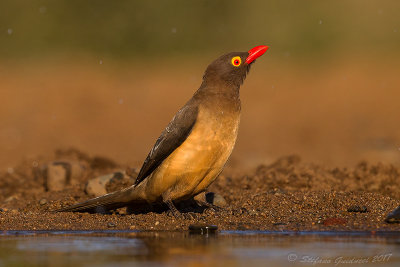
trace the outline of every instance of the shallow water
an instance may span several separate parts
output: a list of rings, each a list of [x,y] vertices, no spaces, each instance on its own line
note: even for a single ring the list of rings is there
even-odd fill
[[[362,265],[375,266],[400,266],[400,233],[396,232],[371,233],[366,232],[283,232],[241,231],[221,231],[215,234],[202,235],[185,232],[149,232],[127,231],[5,231],[0,234],[0,266],[151,266],[358,266]]]

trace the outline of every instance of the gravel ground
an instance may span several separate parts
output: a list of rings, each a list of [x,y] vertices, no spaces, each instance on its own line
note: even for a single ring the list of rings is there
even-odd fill
[[[400,230],[400,224],[385,222],[386,216],[400,204],[400,169],[390,165],[362,162],[351,168],[330,168],[310,163],[303,163],[299,156],[294,155],[281,158],[269,165],[261,165],[244,175],[241,171],[226,169],[209,190],[226,200],[226,206],[220,209],[198,207],[193,202],[179,203],[178,208],[184,213],[186,218],[176,218],[164,207],[120,209],[109,214],[91,214],[87,213],[55,212],[53,210],[91,198],[86,192],[85,187],[90,179],[119,170],[123,170],[127,168],[105,157],[93,157],[74,149],[56,151],[53,155],[28,160],[0,175],[0,230],[77,230],[110,229],[155,230],[186,230],[190,224],[216,224],[220,230],[325,231],[387,231]],[[75,162],[81,166],[82,171],[59,190],[48,189],[48,177],[42,174],[52,162]],[[104,188],[109,192],[131,185],[133,181],[127,178],[111,179]]]

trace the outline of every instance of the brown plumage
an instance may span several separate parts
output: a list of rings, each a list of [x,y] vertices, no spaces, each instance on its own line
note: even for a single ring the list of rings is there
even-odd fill
[[[168,205],[175,215],[179,214],[173,203],[192,198],[205,191],[212,182],[218,177],[231,153],[237,137],[241,107],[239,95],[239,89],[250,69],[251,63],[269,48],[265,46],[258,46],[247,52],[234,52],[223,55],[210,64],[206,69],[201,86],[192,97],[177,113],[162,133],[148,155],[137,177],[133,186],[58,210],[59,211],[86,211],[99,209],[104,210],[114,209],[130,205],[164,203]]]

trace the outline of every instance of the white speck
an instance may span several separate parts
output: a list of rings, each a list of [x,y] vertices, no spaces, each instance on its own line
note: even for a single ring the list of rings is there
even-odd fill
[[[14,173],[14,169],[12,167],[8,167],[10,168],[7,168],[7,172],[10,174],[13,174]]]
[[[119,104],[123,104],[124,101],[121,97],[118,101]]]
[[[38,164],[39,165],[37,161],[33,161],[32,164],[32,166],[36,168],[37,166],[38,168]]]
[[[155,225],[157,225],[161,222],[157,221],[156,220]]]
[[[323,23],[322,20],[319,20],[319,24],[321,25]]]
[[[175,28],[171,28],[171,33],[175,34],[177,31],[178,30],[174,27]]]
[[[7,32],[10,36],[13,32],[13,29],[9,28],[8,30],[7,28]]]
[[[47,9],[47,7],[46,6],[42,6],[39,8],[39,12],[42,14],[46,13]]]
[[[103,60],[100,60],[99,63],[101,66],[103,64]]]

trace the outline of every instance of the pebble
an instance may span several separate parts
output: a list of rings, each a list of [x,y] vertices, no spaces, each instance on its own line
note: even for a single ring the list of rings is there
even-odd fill
[[[219,194],[211,192],[209,192],[205,194],[205,201],[213,205],[220,207],[226,207],[227,205],[227,203],[223,196],[222,196]]]
[[[64,167],[63,165],[49,164],[51,165],[48,165],[46,170],[47,172],[45,178],[46,176],[46,187],[48,191],[59,191],[63,190],[66,184],[67,175],[67,171]]]
[[[18,200],[18,197],[15,195],[13,195],[9,197],[4,200],[4,202],[7,202],[5,203],[10,202],[16,200]]]
[[[118,171],[113,173],[113,177],[111,178],[110,182],[121,180],[123,180],[125,176],[123,172]]]
[[[127,213],[127,208],[121,208],[117,210],[117,214],[122,215],[126,215]]]
[[[189,233],[193,234],[197,234],[201,235],[206,234],[204,235],[211,234],[215,234],[218,229],[219,228],[215,225],[201,224],[191,224],[193,225],[189,225]]]
[[[64,189],[66,185],[74,185],[79,182],[79,178],[83,176],[85,171],[85,167],[78,162],[68,161],[55,161],[46,164],[41,168],[41,172],[45,180],[46,189],[49,191],[60,191]]]
[[[112,228],[116,227],[116,224],[112,222],[109,222],[107,225],[107,227]]]
[[[161,222],[157,221],[155,223],[156,226],[160,224],[159,223]]]
[[[347,210],[349,212],[355,212],[364,213],[369,212],[368,208],[366,206],[352,205],[354,206],[350,206]]]
[[[80,184],[80,178],[84,176],[87,168],[82,164],[79,162],[75,162],[71,161],[73,162],[69,162],[70,166],[70,177],[68,183],[72,185]]]
[[[107,183],[111,181],[113,179],[120,179],[118,178],[125,175],[121,172],[115,172],[113,173],[97,177],[90,180],[88,182],[86,186],[85,190],[87,194],[92,195],[96,197],[101,196],[105,194],[107,194],[106,187]]]
[[[44,205],[48,203],[47,199],[43,198],[39,201],[40,206],[41,205]]]
[[[248,210],[248,214],[250,215],[254,215],[252,216],[257,215],[258,215],[258,212],[256,210],[252,209],[253,210]]]
[[[400,223],[400,206],[398,207],[390,213],[388,215],[385,220],[388,223]]]

